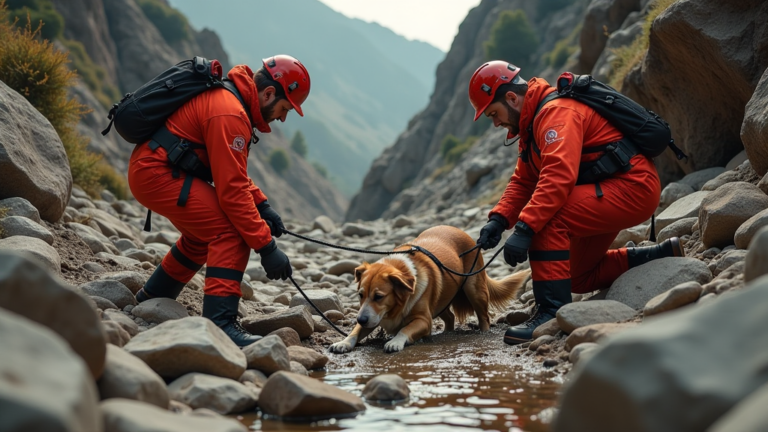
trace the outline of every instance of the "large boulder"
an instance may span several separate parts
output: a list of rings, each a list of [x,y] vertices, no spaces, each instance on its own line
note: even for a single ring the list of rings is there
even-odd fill
[[[708,431],[711,432],[756,432],[768,430],[768,413],[765,408],[768,406],[768,384],[764,384],[760,389],[756,391],[741,402],[724,416],[719,419]]]
[[[624,21],[631,12],[640,10],[641,0],[592,0],[587,10],[580,36],[581,53],[579,57],[578,70],[585,71],[591,71],[601,55],[611,33],[619,29]]]
[[[67,343],[50,330],[17,314],[0,308],[0,386],[0,430],[11,432],[51,431],[72,432],[98,432],[102,430],[98,404],[98,395],[93,381],[93,377],[85,363],[69,347]]]
[[[168,321],[135,336],[123,349],[138,357],[144,361],[163,378],[172,379],[191,372],[197,372],[235,379],[239,378],[246,369],[246,357],[224,332],[209,320],[201,317],[189,317],[183,319]]]
[[[194,409],[201,408],[207,408],[224,415],[240,413],[255,408],[257,404],[257,395],[243,384],[235,380],[198,373],[189,373],[175,380],[168,386],[168,390],[173,400],[184,403]]]
[[[261,315],[253,315],[245,317],[242,321],[243,327],[251,333],[264,336],[276,330],[286,327],[294,328],[302,339],[309,337],[314,331],[314,322],[311,314],[307,306],[296,306],[269,314]]]
[[[663,179],[672,179],[683,171],[690,172],[717,166],[723,167],[742,150],[741,130],[746,106],[768,64],[768,13],[763,0],[747,0],[736,2],[724,2],[717,0],[675,1],[655,19],[651,28],[649,48],[641,63],[628,74],[624,82],[623,91],[642,105],[661,115],[670,125],[676,144],[689,155],[689,160],[684,163],[675,160],[671,151],[656,159]],[[726,81],[729,90],[714,94],[710,89],[721,87]],[[708,73],[696,73],[692,71],[708,71]]]
[[[745,150],[754,170],[762,176],[768,173],[768,148],[766,148],[766,142],[768,142],[768,69],[766,69],[757,85],[755,90],[745,108],[744,119],[741,129],[741,137]]]
[[[164,380],[157,374],[144,362],[135,356],[116,346],[109,344],[107,348],[107,360],[103,375],[98,382],[99,393],[102,399],[117,398],[125,398],[149,403],[164,409],[168,409],[170,398]]]
[[[655,218],[655,223],[656,231],[660,232],[665,228],[675,222],[682,219],[698,216],[700,207],[703,200],[711,192],[699,191],[683,197],[673,203]]]
[[[722,186],[703,199],[699,214],[699,222],[702,235],[702,242],[707,248],[714,247],[723,248],[734,243],[734,234],[741,225],[755,215],[768,208],[768,195],[764,194],[757,186],[746,182],[733,182]]]
[[[61,269],[61,258],[57,251],[50,245],[41,239],[21,236],[15,236],[0,240],[0,250],[24,254],[34,259],[52,273],[58,274]]]
[[[612,300],[596,300],[585,302],[576,302],[568,304],[559,309],[556,316],[559,327],[566,333],[570,333],[578,328],[593,324],[618,322],[627,320],[633,317],[637,314],[636,310],[622,303]]]
[[[694,281],[704,284],[712,280],[712,275],[707,265],[703,262],[693,258],[674,257],[656,260],[631,269],[620,276],[612,285],[606,295],[606,299],[621,302],[637,310],[643,309],[647,302],[658,295],[684,282]]]
[[[278,372],[269,377],[263,388],[259,400],[259,406],[264,413],[281,417],[298,419],[305,418],[322,419],[345,415],[352,415],[366,410],[363,400],[355,395],[315,379],[288,372]]]
[[[0,171],[3,177],[0,183],[0,199],[15,197],[22,197],[30,202],[39,212],[41,217],[50,222],[56,222],[62,216],[69,200],[72,187],[72,178],[68,159],[62,143],[56,131],[46,118],[21,95],[13,90],[4,83],[0,81]]]
[[[591,359],[582,363],[564,389],[560,412],[552,429],[556,432],[587,431],[665,432],[703,431],[744,398],[768,382],[768,359],[765,348],[768,344],[768,334],[765,330],[765,318],[768,314],[768,277],[763,277],[736,293],[724,296],[717,301],[667,314],[612,337]]]
[[[177,414],[167,410],[159,408],[153,405],[126,399],[111,399],[101,403],[101,411],[104,420],[105,432],[156,432],[160,431],[167,432],[248,432],[247,428],[236,420],[222,417],[209,417]]]
[[[100,377],[105,366],[106,349],[106,335],[98,317],[86,298],[37,263],[22,255],[0,251],[0,307],[21,315],[50,329],[64,339],[75,353],[81,357],[94,377]]]

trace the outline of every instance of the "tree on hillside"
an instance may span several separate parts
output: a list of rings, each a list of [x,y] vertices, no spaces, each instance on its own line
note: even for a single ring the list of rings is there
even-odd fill
[[[292,139],[290,147],[296,153],[303,158],[306,158],[308,150],[305,137],[301,131],[297,130],[294,135]]]
[[[176,9],[159,0],[139,0],[138,3],[144,14],[154,25],[159,31],[165,40],[170,43],[173,43],[189,39],[191,35],[189,25],[186,17]]]
[[[284,173],[288,169],[290,165],[290,158],[288,154],[284,149],[279,148],[272,150],[269,156],[269,162],[272,167],[276,171],[280,174]]]
[[[518,10],[501,12],[491,29],[489,40],[484,45],[487,60],[504,60],[514,64],[521,68],[526,68],[531,65],[530,58],[538,47],[539,41],[524,11]]]

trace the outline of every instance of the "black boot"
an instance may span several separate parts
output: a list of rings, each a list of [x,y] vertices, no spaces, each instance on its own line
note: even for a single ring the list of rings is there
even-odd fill
[[[240,298],[237,296],[218,296],[204,295],[202,316],[208,318],[226,333],[234,343],[240,347],[245,347],[261,339],[261,336],[251,334],[242,327],[238,319],[238,307]]]
[[[556,317],[557,310],[561,307],[571,302],[571,279],[566,280],[533,282],[533,288],[536,305],[530,318],[525,322],[516,326],[509,327],[504,336],[504,342],[508,344],[513,345],[531,341],[534,330],[541,325]]]
[[[627,248],[627,252],[629,268],[633,268],[657,259],[669,257],[684,257],[684,251],[678,237],[672,237],[656,245],[643,247]]]
[[[137,292],[135,296],[139,303],[157,297],[176,299],[186,284],[176,280],[166,273],[162,265],[158,265],[152,275],[146,283],[144,287]]]

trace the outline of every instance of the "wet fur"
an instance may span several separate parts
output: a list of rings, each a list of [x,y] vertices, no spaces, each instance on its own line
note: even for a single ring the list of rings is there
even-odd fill
[[[445,323],[445,331],[453,331],[456,319],[463,323],[471,314],[476,313],[481,331],[487,331],[490,327],[489,309],[504,309],[530,275],[530,270],[518,272],[499,281],[489,278],[484,271],[468,279],[459,292],[464,278],[440,270],[432,260],[422,253],[417,252],[404,255],[395,255],[383,258],[372,264],[364,263],[354,271],[361,303],[357,325],[346,339],[331,346],[331,352],[341,353],[351,351],[357,342],[379,327],[396,336],[385,345],[385,352],[395,352],[431,333],[433,319],[439,316]],[[447,267],[463,273],[469,273],[475,258],[475,252],[459,257],[461,253],[475,246],[474,240],[462,230],[447,226],[436,226],[425,231],[410,244],[418,245],[431,252]],[[475,271],[484,265],[482,254],[475,265]],[[408,250],[410,246],[402,246],[395,250]],[[377,294],[383,297],[377,301],[373,299]],[[364,326],[360,324],[367,319]]]

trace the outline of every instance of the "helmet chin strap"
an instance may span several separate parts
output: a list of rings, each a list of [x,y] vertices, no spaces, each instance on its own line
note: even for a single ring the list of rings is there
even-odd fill
[[[520,138],[519,134],[514,136],[515,137],[510,137],[511,132],[510,132],[505,139],[505,141],[503,145],[506,147],[513,145],[518,142]]]

